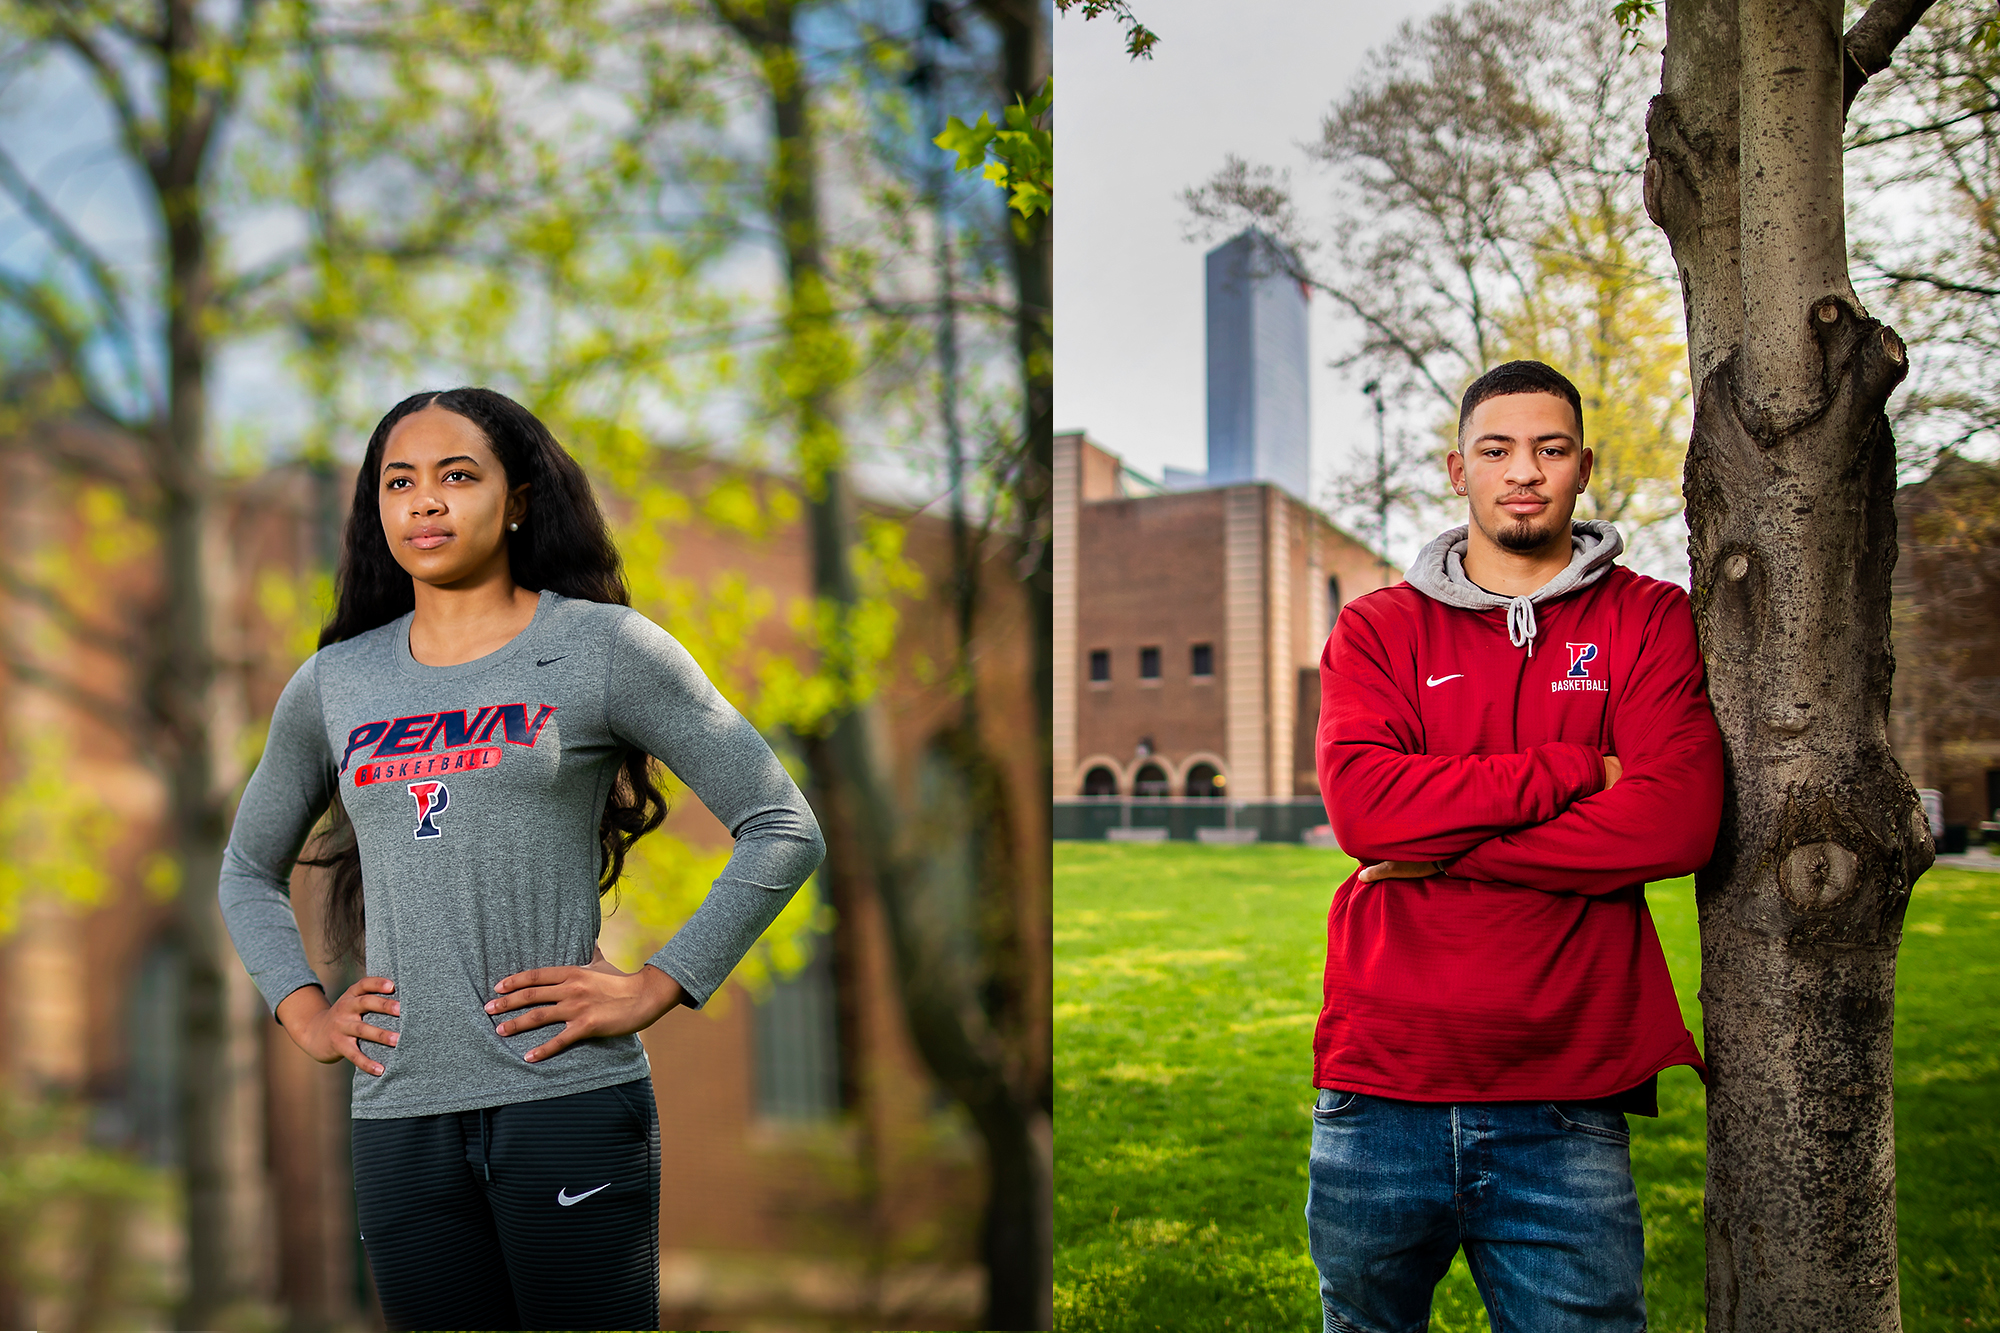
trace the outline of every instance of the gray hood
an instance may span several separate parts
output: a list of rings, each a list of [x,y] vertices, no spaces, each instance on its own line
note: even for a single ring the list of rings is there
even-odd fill
[[[1610,523],[1596,520],[1572,521],[1572,557],[1567,567],[1531,594],[1509,598],[1477,586],[1465,575],[1463,562],[1468,543],[1468,526],[1462,525],[1443,532],[1424,547],[1406,573],[1409,584],[1426,595],[1449,606],[1472,610],[1507,608],[1510,638],[1515,647],[1525,646],[1532,657],[1537,628],[1533,607],[1594,583],[1608,572],[1623,549],[1622,538]]]

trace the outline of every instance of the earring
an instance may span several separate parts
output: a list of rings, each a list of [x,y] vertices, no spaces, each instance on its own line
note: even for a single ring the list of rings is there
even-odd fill
[[[513,522],[509,524],[509,532],[518,532],[519,528],[518,522]]]

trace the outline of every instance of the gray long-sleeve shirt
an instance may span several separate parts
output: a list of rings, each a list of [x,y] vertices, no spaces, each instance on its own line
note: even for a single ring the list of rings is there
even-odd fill
[[[438,1114],[565,1095],[644,1077],[649,1067],[637,1035],[588,1039],[534,1065],[522,1057],[561,1030],[558,1024],[500,1037],[484,1008],[500,978],[534,967],[588,964],[600,930],[598,824],[624,753],[634,747],[660,758],[736,837],[733,853],[702,905],[650,962],[678,980],[693,1004],[705,1002],[823,857],[819,828],[803,797],[765,743],[668,634],[631,609],[542,593],[531,625],[497,652],[458,666],[420,665],[408,652],[410,616],[320,651],[300,668],[278,700],[264,754],[243,795],[224,857],[219,899],[238,952],[272,1010],[295,989],[319,983],[305,955],[288,892],[290,868],[336,789],[355,828],[364,882],[366,973],[393,979],[401,1016],[370,1015],[373,1025],[400,1033],[398,1046],[362,1045],[386,1070],[379,1078],[356,1070],[352,1114],[367,1120]]]

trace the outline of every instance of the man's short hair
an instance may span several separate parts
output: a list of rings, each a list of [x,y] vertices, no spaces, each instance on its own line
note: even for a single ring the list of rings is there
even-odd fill
[[[1542,362],[1516,359],[1488,370],[1470,385],[1462,398],[1458,427],[1461,448],[1464,429],[1473,411],[1481,402],[1494,397],[1526,393],[1546,393],[1562,398],[1572,407],[1581,431],[1581,404],[1579,392],[1570,380],[1558,371]]]

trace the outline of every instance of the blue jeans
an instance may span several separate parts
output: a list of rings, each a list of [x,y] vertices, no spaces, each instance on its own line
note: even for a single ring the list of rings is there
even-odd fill
[[[1433,1290],[1462,1246],[1495,1333],[1643,1333],[1645,1325],[1642,1279],[1643,1233],[1628,1155],[1629,1135],[1623,1114],[1572,1104],[1534,1103],[1422,1104],[1321,1088],[1314,1114],[1306,1213],[1311,1251],[1320,1275],[1326,1333],[1420,1333],[1428,1327]]]

